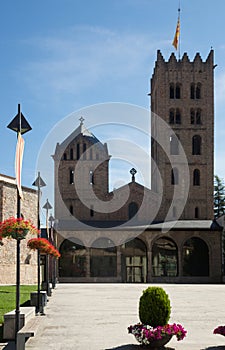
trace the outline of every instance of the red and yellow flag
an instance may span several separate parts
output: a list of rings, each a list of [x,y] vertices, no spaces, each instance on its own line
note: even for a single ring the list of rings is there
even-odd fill
[[[176,30],[173,42],[172,44],[175,48],[177,51],[179,39],[180,33],[180,18],[178,18],[176,29]]]
[[[22,187],[21,182],[22,164],[23,155],[24,147],[24,140],[21,135],[21,133],[18,133],[17,143],[16,150],[15,162],[15,166],[16,182],[20,198],[23,199]]]

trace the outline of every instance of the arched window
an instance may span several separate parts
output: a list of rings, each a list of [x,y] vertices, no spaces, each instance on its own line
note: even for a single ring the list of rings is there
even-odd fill
[[[180,99],[181,97],[181,89],[180,84],[176,84],[176,96],[175,94],[176,99]]]
[[[68,238],[70,239],[65,239],[61,245],[59,249],[61,256],[59,260],[59,276],[62,277],[86,277],[87,265],[87,251],[85,247],[81,241],[80,240],[73,237]]]
[[[128,215],[129,219],[133,218],[137,213],[138,211],[138,207],[137,203],[133,202],[132,201],[129,205],[128,210]]]
[[[89,175],[89,180],[91,185],[94,185],[94,173],[91,169]]]
[[[200,186],[200,173],[199,169],[195,169],[193,173],[193,185],[196,186]]]
[[[173,168],[171,171],[171,184],[173,185],[177,185],[179,182],[179,175],[178,170],[177,168]]]
[[[170,138],[170,154],[173,155],[178,155],[179,153],[179,140],[177,135],[172,135]]]
[[[201,109],[197,109],[196,116],[196,124],[201,124]]]
[[[69,182],[70,184],[74,184],[74,171],[71,169],[69,169]]]
[[[194,137],[193,135],[192,142],[192,154],[195,155],[200,155],[201,153],[201,136],[197,135],[195,135]]]
[[[73,160],[73,149],[71,147],[70,152],[70,160]]]
[[[172,82],[170,85],[170,99],[174,99],[175,95],[175,90],[174,92],[175,88],[174,90],[174,85]]]
[[[200,99],[201,97],[201,85],[199,82],[196,87],[196,99]]]
[[[190,87],[190,97],[191,99],[195,99],[195,85],[193,82]]]
[[[73,205],[70,205],[69,210],[71,215],[73,215]]]
[[[183,247],[183,270],[184,276],[209,276],[209,250],[207,244],[201,239],[197,237],[192,237],[186,241]]]
[[[195,219],[198,219],[199,217],[199,208],[197,207],[195,207]]]
[[[80,145],[78,142],[77,147],[77,160],[81,159],[80,158]]]
[[[83,160],[86,160],[86,145],[84,142],[83,147]]]
[[[191,109],[190,112],[190,116],[191,124],[195,124],[195,113],[194,109]]]
[[[90,249],[90,271],[91,277],[115,277],[117,274],[117,249],[115,245],[112,241],[112,240],[108,238],[103,237],[96,240],[95,240],[91,248]]]
[[[63,160],[67,160],[67,154],[65,152],[63,155]]]
[[[170,124],[174,124],[174,118],[175,120],[174,115],[174,109],[170,109],[169,116],[169,122]]]
[[[152,248],[152,272],[153,276],[154,276],[162,277],[160,276],[168,277],[166,276],[174,277],[178,275],[178,251],[177,247],[175,243],[172,239],[166,237],[162,237],[162,238],[157,239]]]
[[[175,118],[176,124],[181,124],[181,114],[179,109],[176,109],[176,120]]]

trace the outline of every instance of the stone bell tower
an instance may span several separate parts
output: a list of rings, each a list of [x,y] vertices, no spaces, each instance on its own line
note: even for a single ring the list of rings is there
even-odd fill
[[[151,82],[152,139],[152,148],[151,150],[153,162],[152,171],[152,189],[157,192],[161,191],[162,199],[162,204],[158,219],[163,220],[170,207],[170,220],[176,219],[176,214],[183,196],[181,191],[174,201],[173,195],[175,188],[183,182],[184,189],[187,184],[184,181],[185,174],[176,166],[182,147],[186,158],[189,175],[189,185],[188,196],[181,214],[180,219],[186,220],[213,219],[213,183],[214,143],[214,74],[213,51],[212,49],[204,62],[198,52],[192,62],[186,53],[178,60],[172,52],[168,61],[165,61],[160,51],[157,52],[157,58]],[[156,122],[156,115],[166,122],[168,127],[165,135],[161,135],[165,140],[166,145],[164,149],[157,140],[161,132],[159,123]],[[158,178],[157,167],[162,179]],[[162,186],[158,183],[160,179]]]

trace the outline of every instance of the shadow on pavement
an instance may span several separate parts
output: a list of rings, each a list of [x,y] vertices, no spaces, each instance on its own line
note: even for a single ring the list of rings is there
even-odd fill
[[[146,348],[139,345],[129,344],[125,345],[119,346],[118,347],[108,348],[104,350],[133,350],[137,349],[142,350],[146,349]],[[163,349],[168,350],[175,350],[175,348],[165,347],[161,347],[163,348],[159,348],[163,350]],[[210,349],[203,349],[206,350],[212,350]],[[217,350],[223,350],[221,349],[223,348],[219,349]],[[211,349],[213,350],[213,348]],[[225,349],[224,347],[223,349]]]

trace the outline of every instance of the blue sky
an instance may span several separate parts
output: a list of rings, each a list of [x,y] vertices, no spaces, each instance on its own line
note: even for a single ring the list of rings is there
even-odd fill
[[[7,0],[0,3],[0,43],[1,55],[0,59],[1,95],[0,141],[0,172],[14,177],[14,157],[16,141],[16,135],[6,127],[16,114],[19,102],[23,113],[33,128],[31,132],[25,134],[25,148],[22,178],[23,184],[30,187],[36,176],[36,163],[40,149],[49,132],[64,118],[74,112],[92,105],[109,102],[119,102],[136,105],[146,109],[149,109],[149,98],[146,94],[150,91],[149,82],[156,58],[156,52],[159,48],[167,61],[174,49],[171,44],[176,29],[178,0],[81,0],[41,0],[37,2],[30,0]],[[215,173],[225,179],[223,142],[225,135],[224,127],[225,95],[225,53],[224,24],[225,2],[217,0],[213,1],[197,0],[181,0],[181,55],[186,51],[191,61],[198,51],[205,61],[212,46],[215,51],[215,62],[218,66],[215,71]],[[53,205],[52,183],[43,190],[43,204],[48,196]],[[53,161],[49,159],[49,169],[53,168]],[[87,125],[93,121],[85,119]],[[70,128],[78,127],[78,123]]]

